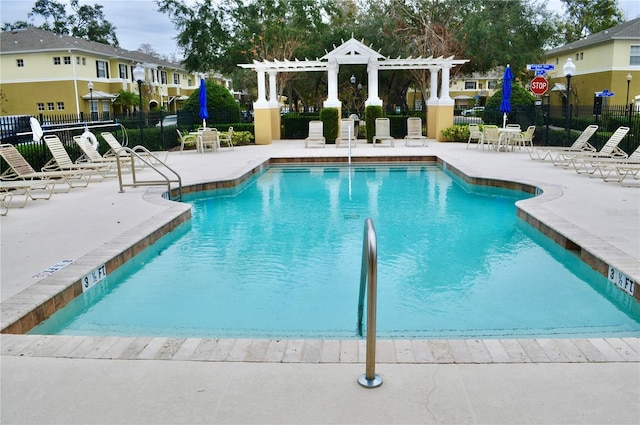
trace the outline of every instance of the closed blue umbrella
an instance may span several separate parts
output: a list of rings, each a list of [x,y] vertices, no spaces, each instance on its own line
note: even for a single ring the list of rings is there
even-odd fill
[[[503,127],[505,127],[507,119],[507,114],[512,111],[510,100],[512,89],[512,81],[514,77],[509,65],[507,65],[505,71],[503,78],[502,99],[500,107],[500,111],[503,112]]]
[[[206,119],[208,118],[207,103],[207,99],[206,86],[204,78],[201,78],[199,94],[199,103],[200,105],[199,116],[203,121],[203,127],[206,127]]]

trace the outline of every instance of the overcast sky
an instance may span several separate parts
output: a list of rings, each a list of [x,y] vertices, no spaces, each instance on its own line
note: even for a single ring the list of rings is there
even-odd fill
[[[91,5],[102,4],[105,18],[116,26],[116,34],[121,47],[128,50],[136,50],[145,43],[150,45],[160,54],[181,56],[178,51],[174,40],[175,30],[167,15],[157,12],[157,6],[153,0],[104,0],[84,1],[80,0],[80,4],[87,3]],[[0,18],[2,23],[23,20],[29,20],[27,16],[35,4],[35,0],[0,0]],[[640,0],[618,0],[619,5],[629,19],[640,17]],[[562,7],[560,0],[548,0],[547,3],[550,10],[558,10]],[[40,25],[43,21],[36,21],[33,25]],[[57,0],[63,2],[66,0]]]

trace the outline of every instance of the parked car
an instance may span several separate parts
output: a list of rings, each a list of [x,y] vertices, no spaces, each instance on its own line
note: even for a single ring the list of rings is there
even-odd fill
[[[481,115],[485,108],[481,106],[477,106],[472,108],[463,110],[461,113],[462,116],[472,116]]]
[[[162,127],[177,126],[177,115],[167,115],[162,121],[157,123],[155,127]]]

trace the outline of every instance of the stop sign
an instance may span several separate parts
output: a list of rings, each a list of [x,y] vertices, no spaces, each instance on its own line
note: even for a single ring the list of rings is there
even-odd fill
[[[542,76],[536,76],[532,81],[531,79],[530,88],[531,92],[536,95],[544,95],[548,88],[548,81]]]

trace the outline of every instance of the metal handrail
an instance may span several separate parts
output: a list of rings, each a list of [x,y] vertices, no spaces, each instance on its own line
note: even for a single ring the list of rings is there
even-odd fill
[[[371,218],[365,219],[360,286],[358,309],[358,326],[357,331],[359,336],[362,336],[362,327],[364,304],[364,298],[368,280],[367,313],[366,361],[365,374],[361,375],[358,379],[360,385],[367,388],[375,388],[382,385],[382,378],[375,373],[376,328],[377,278],[377,241],[375,229]]]
[[[178,183],[179,195],[177,200],[181,202],[183,193],[181,178],[178,173],[143,146],[139,145],[133,148],[123,147],[117,150],[116,157],[119,184],[120,186],[120,192],[124,192],[124,187],[151,186],[156,186],[162,184],[166,184],[168,198],[171,199],[171,183]],[[144,164],[150,167],[164,178],[164,180],[155,180],[139,181],[136,176],[136,159],[140,161]],[[131,163],[132,183],[128,184],[123,183],[122,174],[121,159],[130,159]],[[155,164],[160,164],[172,173],[177,178],[172,178],[161,171]],[[146,159],[150,156],[154,157],[153,161]],[[138,154],[142,151],[143,155]]]

